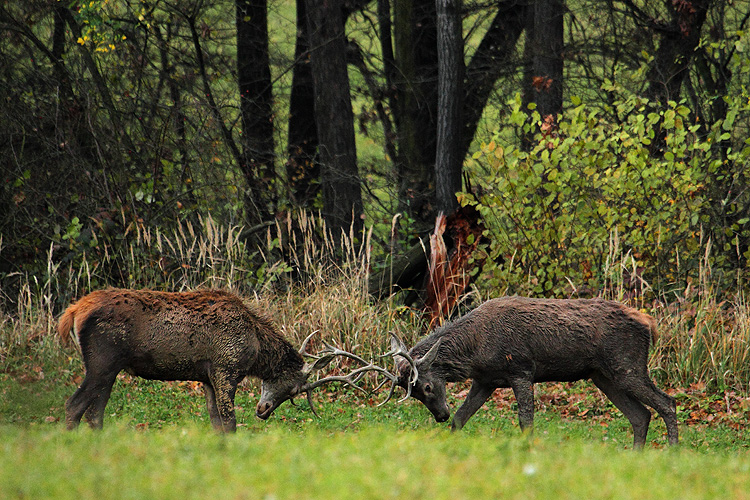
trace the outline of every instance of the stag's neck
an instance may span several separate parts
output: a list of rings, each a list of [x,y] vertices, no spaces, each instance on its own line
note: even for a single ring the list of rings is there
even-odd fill
[[[249,375],[265,380],[273,380],[278,378],[288,371],[300,371],[304,364],[303,358],[293,346],[280,334],[272,329],[263,329],[258,335],[260,346],[256,362],[254,365],[254,372]]]
[[[454,382],[463,381],[472,377],[472,369],[473,361],[476,357],[478,346],[476,331],[463,317],[453,322],[445,325],[435,331],[415,346],[413,354],[420,358],[440,339],[440,345],[437,356],[433,364],[433,370],[440,373],[446,381]]]

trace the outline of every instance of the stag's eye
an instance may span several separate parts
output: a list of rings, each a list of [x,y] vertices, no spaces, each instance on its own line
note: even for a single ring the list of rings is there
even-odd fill
[[[423,390],[426,395],[432,394],[432,388],[430,384],[425,384]]]

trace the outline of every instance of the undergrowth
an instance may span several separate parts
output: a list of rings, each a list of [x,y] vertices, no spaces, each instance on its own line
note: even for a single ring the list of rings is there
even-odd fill
[[[66,365],[79,356],[74,350],[62,348],[56,334],[56,319],[67,304],[91,290],[106,286],[103,269],[115,263],[127,262],[128,275],[125,285],[137,288],[154,288],[173,291],[206,287],[219,287],[237,291],[274,320],[291,342],[297,345],[312,331],[320,331],[319,338],[372,359],[388,350],[389,332],[394,332],[411,345],[426,332],[421,310],[397,304],[397,299],[375,302],[367,293],[369,272],[372,266],[370,233],[342,235],[341,240],[333,241],[320,219],[302,214],[267,227],[264,246],[257,249],[266,264],[261,269],[249,267],[248,249],[238,227],[220,227],[209,218],[196,226],[186,222],[170,234],[137,227],[127,246],[109,249],[110,261],[83,262],[78,266],[58,262],[53,248],[48,255],[47,274],[37,277],[24,277],[18,296],[3,302],[16,304],[14,309],[0,311],[0,372],[20,374],[54,365]],[[636,265],[630,253],[619,250],[615,236],[602,274],[608,278],[603,297],[624,301],[658,318],[659,334],[650,360],[651,372],[661,386],[680,388],[700,385],[711,390],[747,393],[750,383],[750,307],[743,294],[714,290],[708,256],[709,244],[698,282],[659,298],[647,293],[648,283],[639,280],[640,293],[633,293],[630,268]],[[503,291],[483,289],[481,273],[473,293],[474,299],[494,297]]]

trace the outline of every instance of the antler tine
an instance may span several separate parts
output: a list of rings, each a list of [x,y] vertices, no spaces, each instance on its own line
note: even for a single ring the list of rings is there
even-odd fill
[[[400,403],[405,401],[408,400],[411,395],[411,394],[413,383],[409,383],[411,384],[408,384],[406,395],[397,402]],[[414,381],[416,382],[416,377]]]
[[[304,391],[309,391],[328,383],[333,382],[341,382],[346,383],[359,390],[367,393],[367,391],[356,384],[363,377],[366,372],[371,371],[384,372],[389,373],[383,368],[373,364],[374,363],[370,363],[365,366],[363,366],[354,370],[345,376],[331,376],[323,378],[307,384],[301,389]]]
[[[389,379],[391,382],[391,386],[388,394],[385,400],[378,404],[377,407],[382,406],[390,400],[395,392],[397,385],[399,376],[391,373],[384,369],[381,373],[386,376],[386,380],[384,380],[373,390],[375,391],[379,390]]]
[[[387,375],[385,376],[392,382],[391,387],[387,396],[385,400],[378,404],[377,407],[382,406],[390,400],[395,392],[397,385],[397,376],[393,375],[388,372],[381,372]],[[407,390],[406,395],[402,398],[398,400],[398,404],[407,400],[408,400],[411,394],[412,385],[409,383]],[[375,392],[384,385],[388,381],[385,380],[375,388]]]
[[[311,392],[309,389],[306,393],[308,403],[313,414],[316,418],[320,418],[317,412],[313,403]]]
[[[411,385],[415,384],[418,378],[418,371],[416,363],[409,353],[402,347],[402,343],[394,333],[390,332],[391,337],[395,340],[399,347],[392,347],[392,349],[379,357],[395,356],[399,356],[405,359],[410,366],[413,375],[408,385],[407,397],[410,396],[411,389]]]
[[[341,349],[331,344],[324,342],[326,349],[320,352],[322,353],[324,352],[327,354],[334,355],[334,356],[338,355],[350,358],[357,361],[363,365],[367,365],[369,363],[357,355]]]
[[[388,394],[385,400],[378,404],[377,407],[381,407],[382,406],[390,400],[395,392],[395,387],[396,389],[397,384],[395,380],[393,380]],[[386,381],[383,381],[378,387],[378,389],[383,386]]]
[[[315,358],[319,358],[320,357],[306,352],[306,349],[308,344],[312,337],[320,331],[321,330],[315,330],[306,337],[304,341],[303,341],[299,350],[299,354],[303,356],[306,356]]]
[[[392,373],[386,369],[364,359],[357,355],[339,348],[331,343],[323,342],[324,348],[313,355],[306,352],[307,345],[317,330],[306,337],[300,349],[300,354],[316,359],[316,361],[306,366],[307,373],[324,368],[336,356],[347,357],[363,365],[344,376],[328,376],[306,384],[299,391],[305,392],[313,414],[318,416],[312,401],[312,391],[316,388],[331,382],[341,382],[347,384],[360,391],[367,393],[369,392],[357,384],[369,372],[376,372],[387,377],[374,390],[378,390],[389,381],[392,385],[386,400],[376,406],[381,406],[391,399],[398,384],[399,375]],[[403,348],[395,348],[379,358],[395,355],[403,357],[409,364],[414,375],[408,385],[406,396],[399,401],[399,403],[409,398],[411,394],[411,385],[415,383],[418,377],[416,364],[407,351]]]

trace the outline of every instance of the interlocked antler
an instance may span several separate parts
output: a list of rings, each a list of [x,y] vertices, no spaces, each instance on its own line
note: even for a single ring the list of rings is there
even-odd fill
[[[338,356],[346,357],[354,360],[363,365],[344,376],[331,376],[320,379],[302,386],[299,392],[305,392],[313,414],[317,415],[311,396],[311,391],[318,387],[331,382],[343,382],[363,392],[368,392],[357,384],[367,372],[374,371],[383,374],[391,380],[396,376],[392,374],[385,369],[371,362],[369,363],[359,356],[355,354],[343,350],[327,342],[323,342],[325,348],[315,354],[308,353],[306,349],[310,340],[318,331],[314,331],[303,342],[299,352],[304,356],[315,359],[314,363],[308,363],[303,367],[303,371],[307,377],[313,372],[324,368]]]
[[[409,353],[405,345],[396,335],[391,332],[391,350],[380,356],[382,358],[390,356],[394,356],[394,360],[398,356],[404,359],[410,366],[412,375],[408,381],[407,386],[407,392],[405,396],[397,402],[401,403],[410,397],[412,387],[416,382],[418,378],[418,370],[417,365]],[[386,370],[381,371],[392,384],[386,399],[377,406],[381,406],[390,400],[394,393],[397,385],[400,374],[400,369],[397,362],[397,375],[392,374]],[[380,389],[386,383],[385,379],[381,384],[377,386],[375,390]]]

